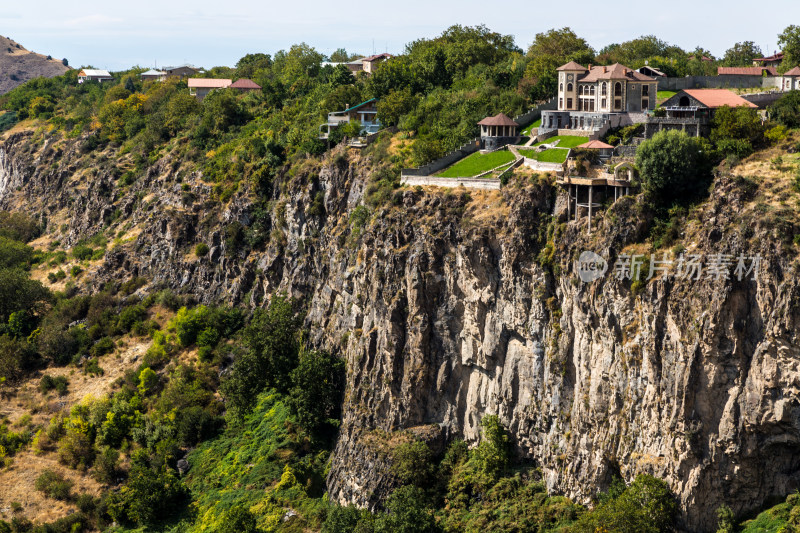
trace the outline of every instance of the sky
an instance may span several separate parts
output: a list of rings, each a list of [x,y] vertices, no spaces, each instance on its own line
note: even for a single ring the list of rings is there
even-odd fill
[[[526,50],[537,33],[568,26],[596,49],[651,33],[665,41],[690,50],[700,45],[719,57],[737,41],[752,40],[768,55],[777,49],[777,35],[791,23],[800,24],[800,0],[773,0],[767,9],[752,1],[673,0],[665,2],[621,2],[617,9],[613,3],[581,0],[569,2],[520,2],[408,0],[390,2],[299,0],[268,1],[228,0],[139,0],[132,2],[88,0],[31,0],[0,8],[0,34],[8,36],[32,51],[68,59],[70,65],[121,70],[137,65],[144,67],[177,65],[187,63],[207,68],[219,65],[233,66],[245,53],[273,53],[303,41],[327,56],[341,46],[351,53],[401,53],[406,43],[417,39],[435,37],[451,25],[485,25],[493,31],[514,36],[517,45]]]

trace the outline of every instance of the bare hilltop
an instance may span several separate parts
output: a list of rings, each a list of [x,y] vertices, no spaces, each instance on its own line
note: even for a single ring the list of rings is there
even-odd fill
[[[60,75],[70,69],[62,60],[30,51],[12,39],[0,35],[0,94],[3,94],[24,83],[37,77],[52,77]]]

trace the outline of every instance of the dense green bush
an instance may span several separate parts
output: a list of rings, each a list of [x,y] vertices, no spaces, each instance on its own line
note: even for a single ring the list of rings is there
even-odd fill
[[[710,146],[701,139],[688,136],[685,132],[674,130],[660,132],[642,143],[637,149],[636,164],[639,170],[644,190],[648,192],[653,202],[659,205],[669,206],[675,202],[689,200],[695,198],[708,187],[711,177],[710,172],[713,161],[710,156]]]
[[[74,484],[72,481],[68,480],[58,473],[51,470],[44,470],[37,478],[35,484],[35,488],[46,496],[54,499],[63,500],[68,500],[71,496],[71,490]]]
[[[340,412],[344,389],[345,365],[343,361],[323,351],[309,351],[300,354],[298,366],[290,372],[292,386],[289,391],[288,402],[302,427],[311,434],[317,436],[322,436],[326,430],[336,427]]]
[[[298,365],[299,343],[297,336],[301,318],[294,312],[292,301],[281,295],[273,297],[266,310],[256,310],[250,324],[242,331],[242,338],[246,349],[235,362],[227,377],[222,383],[221,390],[228,403],[230,414],[235,418],[239,418],[251,409],[259,393],[268,387],[273,387],[282,392],[287,391],[291,384],[291,371]]]
[[[41,379],[39,385],[40,393],[41,391],[43,395],[51,390],[56,390],[60,396],[65,396],[68,392],[69,379],[65,376],[51,376],[46,374]]]

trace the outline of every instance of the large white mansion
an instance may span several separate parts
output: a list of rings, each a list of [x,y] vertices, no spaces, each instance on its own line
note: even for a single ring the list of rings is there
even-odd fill
[[[592,66],[584,67],[575,62],[570,62],[558,68],[558,111],[543,111],[540,133],[561,129],[575,129],[587,131],[596,131],[610,119],[609,115],[628,113],[644,113],[656,107],[656,101],[658,82],[653,78],[617,63],[609,66]]]

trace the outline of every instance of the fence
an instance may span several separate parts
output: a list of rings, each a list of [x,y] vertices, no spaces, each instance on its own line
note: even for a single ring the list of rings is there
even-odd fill
[[[658,79],[658,90],[678,91],[683,89],[702,88],[780,88],[782,77],[737,75],[724,75],[722,76],[688,76],[680,78],[668,77],[663,77]]]

